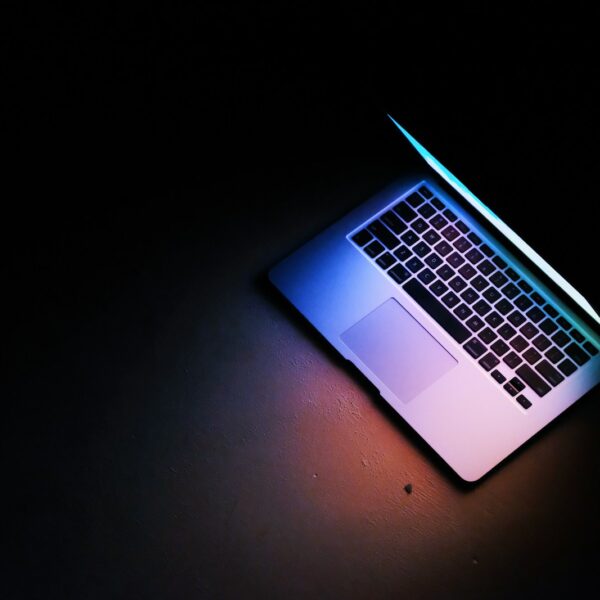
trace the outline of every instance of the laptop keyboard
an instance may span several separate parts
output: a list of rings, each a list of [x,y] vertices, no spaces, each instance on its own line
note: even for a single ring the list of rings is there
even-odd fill
[[[525,409],[531,407],[533,398],[544,396],[598,353],[598,349],[491,247],[486,243],[424,184],[349,238],[430,315],[512,397]],[[506,366],[501,369],[512,374],[508,378],[497,368],[502,362]]]

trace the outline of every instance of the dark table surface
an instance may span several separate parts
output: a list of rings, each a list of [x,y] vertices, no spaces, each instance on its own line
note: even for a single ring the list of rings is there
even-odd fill
[[[25,25],[16,32],[31,70],[14,61],[15,80],[28,92],[15,100],[9,120],[15,135],[7,173],[15,178],[5,209],[3,249],[7,262],[4,361],[6,372],[4,455],[10,466],[6,483],[16,508],[6,515],[15,565],[7,580],[9,598],[283,598],[522,597],[574,593],[596,581],[599,533],[599,392],[593,391],[476,486],[461,483],[422,441],[269,285],[265,273],[277,260],[400,175],[396,134],[385,122],[382,110],[391,110],[507,220],[521,210],[531,215],[528,236],[544,254],[562,240],[557,227],[568,233],[562,266],[575,275],[597,255],[592,198],[596,104],[590,67],[591,37],[581,33],[586,19],[516,19],[500,10],[474,27],[462,28],[462,15],[442,15],[434,28],[427,14],[412,14],[399,31],[398,14],[381,13],[372,28],[360,13],[346,16],[330,52],[332,20],[306,9],[273,27],[265,12],[208,12],[110,15],[102,12],[65,22],[54,15],[38,15],[31,38]],[[503,19],[499,34],[489,20]]]

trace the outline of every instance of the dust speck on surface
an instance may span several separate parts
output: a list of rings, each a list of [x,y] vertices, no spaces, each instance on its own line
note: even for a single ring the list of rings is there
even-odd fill
[[[411,494],[413,490],[413,487],[411,483],[409,483],[404,486],[404,489],[407,494]]]
[[[318,473],[313,473],[313,478],[318,478]]]
[[[479,561],[477,557],[472,557],[472,564],[474,565],[478,565],[479,563]]]

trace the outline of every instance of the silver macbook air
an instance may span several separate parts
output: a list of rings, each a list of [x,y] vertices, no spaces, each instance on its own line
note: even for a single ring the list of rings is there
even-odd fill
[[[461,478],[470,482],[479,479],[600,381],[600,318],[588,301],[505,223],[490,210],[406,131],[391,119],[416,151],[417,161],[408,161],[398,182],[367,201],[276,265],[269,274],[273,283],[346,359],[352,362],[375,385],[385,400],[409,423]]]

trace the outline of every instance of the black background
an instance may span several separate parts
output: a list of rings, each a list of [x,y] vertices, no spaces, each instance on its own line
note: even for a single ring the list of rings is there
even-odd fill
[[[336,360],[264,283],[264,272],[280,258],[399,174],[398,135],[383,116],[390,112],[550,261],[589,291],[594,288],[580,276],[585,263],[596,257],[595,142],[598,131],[594,36],[589,15],[518,13],[499,8],[491,12],[423,9],[391,3],[361,8],[340,5],[334,10],[304,2],[300,7],[252,6],[108,7],[90,4],[71,14],[48,7],[25,11],[10,21],[5,84],[5,183],[2,236],[5,273],[4,363],[7,375],[5,450],[15,499],[15,597],[205,597],[261,595],[272,586],[275,594],[334,594],[335,584],[293,585],[312,576],[298,567],[271,574],[268,566],[239,558],[218,568],[210,559],[212,534],[201,544],[205,524],[221,518],[205,507],[185,526],[199,535],[194,542],[152,545],[136,528],[154,529],[187,493],[164,495],[152,465],[181,461],[178,440],[192,402],[186,394],[192,380],[207,414],[224,400],[217,391],[225,378],[239,379],[244,365],[229,361],[253,317],[244,294],[257,292],[279,321],[291,321],[335,364]],[[512,582],[522,590],[545,590],[536,575],[512,564],[508,563],[474,582],[486,593],[506,593]],[[567,586],[573,575],[588,576],[594,554],[582,557],[566,548],[553,559],[567,565],[553,584]],[[595,515],[589,515],[589,535],[564,529],[560,541],[589,549],[597,527]],[[161,511],[140,516],[134,509],[144,497],[162,498]],[[598,500],[597,488],[575,478],[569,483],[582,488],[584,510]],[[592,454],[580,477],[597,477],[596,448],[588,436],[585,456]],[[248,374],[249,398],[260,393],[260,379],[270,377],[268,358],[261,373]],[[220,452],[217,433],[204,439],[203,460]],[[425,464],[462,489],[423,447]],[[428,596],[432,589],[413,576],[410,591]],[[506,567],[515,574],[496,589],[482,582],[500,580]],[[463,588],[459,574],[450,591],[477,594],[477,588]],[[528,549],[543,547],[545,532],[541,527]],[[569,417],[597,424],[596,412]],[[198,478],[195,494],[215,494]],[[199,346],[204,366],[190,360]],[[431,567],[444,573],[443,557]],[[369,587],[356,587],[356,595],[364,597]],[[264,494],[265,511],[273,496]],[[232,462],[222,472],[236,472]]]

